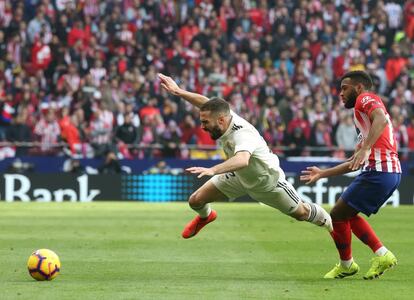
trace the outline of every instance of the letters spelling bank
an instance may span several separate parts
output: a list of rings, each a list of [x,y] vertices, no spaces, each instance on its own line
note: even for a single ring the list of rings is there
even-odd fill
[[[70,188],[61,188],[57,189],[45,188],[38,188],[32,189],[32,183],[29,177],[19,174],[4,174],[4,195],[0,195],[0,199],[3,199],[7,202],[11,202],[17,200],[24,202],[32,201],[49,202],[53,201],[60,202],[64,200],[73,201],[90,202],[102,192],[98,189],[89,189],[88,175],[84,175],[76,177],[77,185],[77,190]]]

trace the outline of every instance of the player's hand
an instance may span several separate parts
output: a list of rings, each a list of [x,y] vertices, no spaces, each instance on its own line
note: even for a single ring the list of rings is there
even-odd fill
[[[194,174],[200,174],[196,177],[199,178],[200,178],[204,176],[214,176],[215,174],[215,173],[211,168],[197,167],[189,167],[191,168],[187,168],[186,171],[191,173]]]
[[[315,182],[321,178],[321,176],[322,170],[315,166],[311,166],[313,167],[307,167],[306,170],[302,170],[301,173],[305,175],[301,175],[300,178],[301,181],[305,181],[305,184],[310,184]]]
[[[159,78],[161,82],[161,86],[168,92],[174,95],[178,96],[179,94],[180,89],[176,82],[170,77],[160,73],[158,73],[158,78]]]
[[[350,169],[354,171],[359,169],[365,162],[367,160],[368,160],[371,150],[370,149],[362,148],[361,146],[361,148],[357,150],[350,161]]]
[[[351,157],[347,158],[346,161],[351,162],[354,158],[355,152]]]

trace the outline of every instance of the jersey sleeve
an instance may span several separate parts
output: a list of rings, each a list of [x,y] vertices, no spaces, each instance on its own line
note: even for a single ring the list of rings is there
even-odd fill
[[[237,132],[234,134],[235,148],[234,153],[236,153],[242,151],[248,151],[251,155],[255,151],[259,144],[255,135],[247,130],[241,130]]]
[[[358,97],[355,104],[355,109],[360,111],[364,113],[369,116],[370,116],[371,112],[377,108],[381,108],[385,113],[386,111],[385,107],[381,99],[377,95],[373,94],[366,94],[361,97]]]

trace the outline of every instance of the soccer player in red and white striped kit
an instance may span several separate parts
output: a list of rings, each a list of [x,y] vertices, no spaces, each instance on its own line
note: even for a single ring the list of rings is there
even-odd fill
[[[401,168],[397,151],[397,146],[390,117],[380,97],[370,91],[373,85],[370,76],[364,71],[353,71],[345,74],[341,80],[340,98],[346,109],[354,109],[354,119],[359,135],[359,140],[354,155],[347,161],[335,167],[322,170],[314,166],[302,171],[301,180],[312,183],[321,178],[339,175],[361,169],[361,172],[339,198],[331,212],[334,230],[331,234],[340,256],[340,262],[323,277],[326,278],[342,278],[356,274],[360,269],[353,259],[351,247],[351,238],[352,232],[377,255],[371,260],[371,266],[365,275],[363,279],[373,279],[379,277],[387,270],[397,264],[397,260],[393,253],[385,247],[367,221],[359,215],[360,212],[368,216],[376,213],[397,188],[401,179]]]

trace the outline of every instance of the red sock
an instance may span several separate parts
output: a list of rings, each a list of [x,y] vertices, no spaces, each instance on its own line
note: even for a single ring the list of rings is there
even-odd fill
[[[368,222],[363,218],[357,215],[356,216],[350,219],[350,223],[352,231],[360,240],[371,248],[373,252],[374,252],[383,246],[383,245]]]
[[[341,260],[349,260],[352,258],[351,243],[351,228],[349,220],[344,220],[346,221],[333,221],[333,232],[331,232],[331,235],[335,243],[337,249],[340,255]]]

